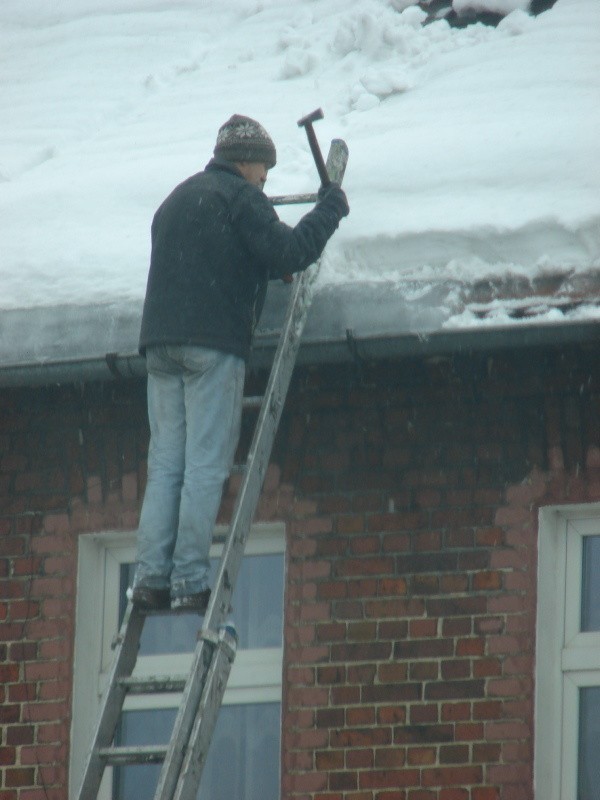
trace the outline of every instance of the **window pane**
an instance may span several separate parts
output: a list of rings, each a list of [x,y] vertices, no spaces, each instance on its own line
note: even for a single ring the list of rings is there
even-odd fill
[[[280,761],[280,703],[223,706],[220,712],[198,795],[199,800],[278,800],[280,795],[279,765]],[[176,709],[125,712],[122,716],[119,739],[119,744],[139,745],[167,742],[176,714]],[[153,797],[161,765],[123,767],[114,770],[113,800],[136,800]]]
[[[600,536],[584,536],[583,541],[582,601],[581,630],[585,632],[594,631],[600,631]]]
[[[239,649],[278,647],[282,646],[284,566],[283,553],[245,556],[240,569],[233,598],[233,618],[238,634],[238,645]],[[199,628],[198,617],[190,614],[178,615],[167,614],[148,617],[144,626],[140,647],[140,655],[182,652],[193,652],[196,645],[196,635]],[[126,603],[125,591],[132,584],[134,565],[124,565],[121,572],[121,606],[123,614]],[[219,560],[211,559],[210,585],[214,586]]]
[[[580,688],[580,723],[579,746],[578,791],[578,800],[600,800],[600,687]]]

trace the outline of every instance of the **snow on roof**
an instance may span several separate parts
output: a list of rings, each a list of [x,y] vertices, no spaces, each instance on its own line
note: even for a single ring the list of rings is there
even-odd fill
[[[135,350],[134,326],[129,320],[125,337],[109,338],[123,320],[139,316],[148,268],[150,223],[155,209],[176,183],[202,168],[211,156],[218,127],[235,111],[260,119],[278,145],[278,163],[266,184],[269,195],[315,191],[318,177],[298,118],[321,106],[326,118],[314,126],[323,145],[338,135],[349,143],[350,159],[345,181],[352,212],[328,245],[317,287],[317,296],[386,296],[387,333],[450,331],[485,325],[512,325],[600,318],[600,293],[594,277],[600,262],[600,4],[595,0],[561,0],[538,16],[527,15],[528,0],[476,0],[475,8],[507,14],[496,28],[478,23],[455,28],[407,0],[207,0],[30,0],[4,0],[0,6],[0,282],[1,334],[0,363],[103,354],[113,347]],[[379,325],[377,300],[370,316],[362,309],[358,335],[367,335]],[[350,299],[339,329],[356,328]],[[292,223],[302,212],[298,206],[280,210],[281,217]],[[64,327],[74,308],[80,324]],[[542,284],[553,287],[549,295],[537,291]],[[454,0],[455,11],[470,3]]]

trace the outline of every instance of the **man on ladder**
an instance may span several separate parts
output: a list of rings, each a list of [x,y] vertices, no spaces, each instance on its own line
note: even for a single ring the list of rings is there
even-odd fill
[[[211,593],[207,583],[208,554],[224,482],[229,475],[239,434],[245,366],[249,355],[253,330],[262,310],[268,279],[289,280],[290,273],[302,271],[316,261],[349,208],[344,192],[335,182],[321,188],[316,206],[293,227],[282,223],[263,191],[268,171],[277,162],[274,141],[257,121],[235,114],[219,130],[213,158],[203,172],[193,175],[174,189],[157,211],[152,224],[152,250],[140,339],[140,352],[146,356],[148,375],[148,411],[151,435],[148,459],[148,479],[139,525],[135,577],[131,601],[142,610],[174,609],[205,613]]]

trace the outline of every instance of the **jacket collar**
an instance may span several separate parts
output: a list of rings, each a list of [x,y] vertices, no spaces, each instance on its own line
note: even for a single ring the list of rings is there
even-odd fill
[[[205,168],[205,170],[220,170],[228,172],[237,176],[243,179],[243,176],[234,163],[231,162],[219,156],[214,156],[208,163]]]

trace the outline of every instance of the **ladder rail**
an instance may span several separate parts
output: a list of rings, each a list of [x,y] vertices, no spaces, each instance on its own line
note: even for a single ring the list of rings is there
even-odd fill
[[[144,623],[144,615],[140,613],[129,603],[115,644],[115,653],[106,688],[102,697],[98,719],[84,768],[80,787],[76,796],[78,800],[95,800],[100,786],[106,761],[100,754],[103,745],[112,742],[126,694],[125,688],[119,680],[130,676],[136,663],[139,643]]]

